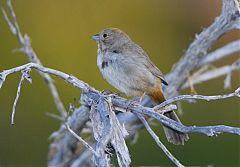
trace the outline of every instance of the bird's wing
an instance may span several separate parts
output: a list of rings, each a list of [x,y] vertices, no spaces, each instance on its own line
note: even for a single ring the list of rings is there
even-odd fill
[[[168,84],[162,73],[150,59],[147,54],[141,47],[136,44],[135,45],[137,46],[132,48],[137,48],[137,49],[133,51],[137,54],[138,54],[137,56],[142,58],[143,60],[142,62],[147,69],[149,69],[150,72],[155,76],[161,80],[164,85],[168,85]]]
[[[148,64],[150,65],[146,66],[150,69],[149,70],[152,74],[160,79],[164,85],[168,85],[168,84],[165,78],[164,77],[164,76],[160,70],[152,63],[149,57],[147,58],[148,60]]]

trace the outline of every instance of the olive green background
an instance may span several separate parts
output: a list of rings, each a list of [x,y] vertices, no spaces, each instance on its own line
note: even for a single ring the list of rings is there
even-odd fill
[[[196,33],[200,33],[203,28],[211,24],[220,12],[221,6],[220,0],[184,0],[180,1],[174,0],[125,0],[119,1],[99,0],[12,0],[13,4],[21,30],[31,37],[33,47],[44,65],[71,74],[88,83],[99,90],[107,89],[114,90],[102,77],[96,65],[96,44],[89,37],[106,27],[117,27],[128,33],[131,38],[146,50],[153,61],[165,74],[169,72],[174,64],[178,61],[194,38]],[[36,71],[32,71],[33,84],[24,83],[16,111],[15,125],[11,127],[10,120],[12,106],[20,77],[19,73],[9,76],[0,91],[0,166],[46,166],[49,141],[48,136],[59,127],[59,122],[46,116],[46,112],[57,113],[54,103],[46,85]],[[190,135],[191,140],[184,146],[175,146],[167,142],[163,135],[161,125],[154,128],[167,148],[184,164],[188,166],[205,166],[209,165],[218,166],[240,166],[240,137],[235,135],[225,134],[212,138],[198,134]],[[194,104],[182,103],[184,113],[181,117],[182,122],[187,125],[211,125],[224,124],[234,126],[239,126],[240,114],[239,98],[232,98],[226,100],[210,102],[201,101]],[[135,146],[128,142],[132,160],[132,166],[168,166],[173,165],[163,152],[157,146],[147,132],[143,129]],[[0,18],[0,71],[29,62],[25,56],[18,52],[13,53],[13,49],[21,47],[10,31],[1,13]],[[233,72],[232,89],[223,90],[223,83],[224,77],[195,86],[197,93],[207,95],[222,94],[234,91],[239,86],[239,72]],[[54,77],[60,95],[67,109],[74,97],[79,98],[79,91],[58,78]],[[239,31],[233,31],[222,37],[213,48],[217,48],[235,39],[239,39]],[[216,66],[232,63],[239,55],[217,62]],[[190,93],[189,89],[181,93]]]

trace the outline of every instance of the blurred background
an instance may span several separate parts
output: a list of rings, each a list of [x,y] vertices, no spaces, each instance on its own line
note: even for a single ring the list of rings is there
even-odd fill
[[[44,65],[71,74],[88,83],[97,89],[101,90],[105,89],[114,90],[102,77],[96,65],[96,44],[89,37],[107,27],[117,27],[127,32],[132,39],[145,49],[155,64],[160,68],[163,73],[167,74],[182,55],[194,38],[196,33],[200,33],[204,27],[209,26],[220,12],[221,8],[221,1],[217,0],[184,0],[180,1],[174,0],[127,0],[117,1],[105,0],[101,1],[75,0],[68,1],[64,0],[43,0],[39,1],[25,0],[12,0],[21,30],[31,37],[33,47]],[[47,166],[48,138],[50,134],[59,128],[60,122],[46,116],[46,112],[58,114],[51,96],[45,83],[36,71],[32,71],[33,84],[24,83],[16,111],[15,126],[10,125],[10,118],[13,102],[16,95],[17,87],[20,77],[19,73],[9,76],[0,91],[0,166]],[[198,166],[240,166],[240,136],[225,134],[212,138],[197,134],[190,135],[190,139],[185,146],[175,146],[167,142],[160,125],[154,128],[167,148],[185,165]],[[194,104],[182,103],[184,113],[181,117],[182,122],[187,125],[210,125],[223,124],[233,126],[240,126],[240,112],[239,99],[233,98],[225,100],[210,102],[204,102],[200,101]],[[144,129],[135,145],[128,142],[132,159],[132,166],[168,166],[173,165]],[[8,26],[0,13],[0,71],[29,62],[22,53],[12,51],[20,46],[16,38],[10,31]],[[207,95],[222,94],[234,91],[239,85],[239,72],[233,72],[232,89],[223,90],[223,83],[224,77],[195,86],[197,93]],[[79,98],[79,91],[58,78],[54,78],[62,100],[66,108],[73,102],[75,97]],[[213,48],[217,48],[240,37],[239,31],[233,31],[222,37]],[[214,65],[218,66],[225,64],[231,64],[240,55],[236,55],[230,58],[224,59]],[[189,89],[180,93],[190,93]]]

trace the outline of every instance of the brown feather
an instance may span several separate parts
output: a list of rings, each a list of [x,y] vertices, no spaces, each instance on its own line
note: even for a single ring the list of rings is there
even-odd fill
[[[188,135],[177,131],[165,126],[163,126],[164,130],[166,136],[168,141],[176,145],[184,145],[184,142],[188,140],[189,139]],[[165,98],[162,91],[161,84],[159,81],[157,81],[155,87],[151,93],[150,95],[155,103],[156,103],[156,105],[161,103],[166,100],[165,99]],[[176,121],[180,123],[181,123],[179,119],[174,111],[169,111],[171,112],[164,113],[164,115],[171,119]]]

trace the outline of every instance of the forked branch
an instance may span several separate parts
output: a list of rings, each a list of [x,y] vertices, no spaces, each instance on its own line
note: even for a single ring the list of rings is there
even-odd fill
[[[3,14],[5,19],[7,22],[12,33],[17,37],[18,41],[22,47],[23,48],[19,49],[18,50],[23,52],[26,56],[28,58],[29,62],[36,63],[40,65],[42,65],[42,64],[36,53],[31,46],[31,42],[30,37],[26,34],[23,35],[20,30],[16,17],[16,16],[11,3],[11,0],[6,0],[6,3],[8,8],[9,16],[8,15],[1,4],[0,3],[1,10]],[[50,92],[52,96],[56,106],[60,113],[63,118],[65,118],[67,113],[61,100],[60,99],[57,89],[53,82],[52,78],[46,73],[40,73],[42,72],[38,73],[43,77],[47,84]]]

